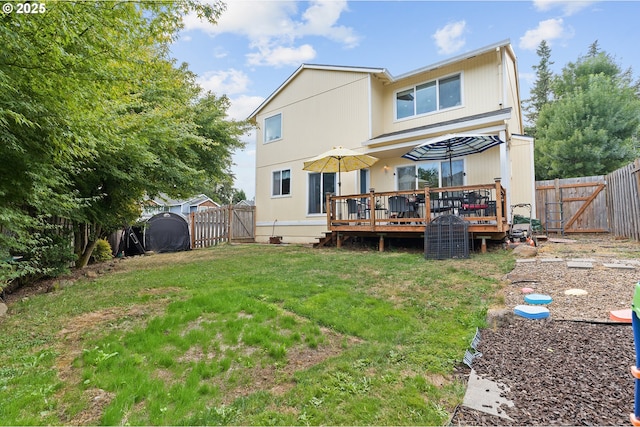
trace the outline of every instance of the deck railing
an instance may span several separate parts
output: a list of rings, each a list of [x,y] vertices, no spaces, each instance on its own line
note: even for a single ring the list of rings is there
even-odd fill
[[[376,192],[372,189],[370,193],[340,196],[326,194],[327,223],[329,231],[394,232],[424,232],[426,225],[438,216],[448,214],[457,215],[469,222],[469,231],[473,233],[502,233],[507,231],[506,206],[506,193],[499,179],[492,184],[471,185],[454,187],[434,188],[426,187],[422,190],[409,190],[386,192]]]

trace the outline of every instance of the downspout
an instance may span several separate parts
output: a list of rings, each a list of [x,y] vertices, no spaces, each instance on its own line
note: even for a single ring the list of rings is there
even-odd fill
[[[503,53],[501,47],[496,47],[497,63],[498,61],[497,68],[499,93],[498,94],[498,105],[500,109],[507,108],[506,96],[505,95],[507,90],[506,86],[505,75],[506,75],[505,64]]]
[[[500,165],[501,181],[502,185],[505,189],[505,194],[507,202],[505,205],[506,212],[503,213],[506,218],[511,218],[511,212],[510,205],[512,204],[511,199],[511,178],[512,180],[511,169],[509,159],[509,150],[508,146],[510,143],[510,139],[507,139],[507,134],[504,130],[499,132],[499,137],[504,143],[499,145],[500,149]]]
[[[372,76],[370,72],[368,75],[368,136],[368,140],[372,140],[373,131],[372,126],[373,128],[373,122],[372,99]]]
[[[511,170],[510,151],[509,149],[510,139],[507,139],[508,123],[505,119],[505,124],[507,131],[499,131],[499,138],[505,143],[500,145],[500,172],[501,182],[505,190],[506,201],[504,214],[506,218],[511,218],[511,183],[512,177]],[[501,47],[497,47],[496,51],[498,63],[497,65],[498,71],[498,79],[500,91],[498,99],[500,109],[507,108],[507,84],[505,76],[507,76],[506,63],[503,51]]]
[[[515,133],[524,134],[524,128],[522,115],[522,111],[520,97],[520,91],[519,78],[517,58],[510,44],[505,47],[506,52],[509,56],[513,62],[514,68],[514,74],[516,78],[515,82],[516,94],[515,93],[516,101],[516,105],[512,106],[517,110],[517,115],[519,118],[519,130]],[[506,68],[506,62],[505,65]]]

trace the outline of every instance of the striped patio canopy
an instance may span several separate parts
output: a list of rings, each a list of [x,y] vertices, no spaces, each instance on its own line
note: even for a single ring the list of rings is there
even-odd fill
[[[437,137],[417,146],[401,157],[416,161],[431,160],[450,160],[454,158],[482,152],[504,142],[498,136],[492,135],[470,134],[448,134],[443,136]]]

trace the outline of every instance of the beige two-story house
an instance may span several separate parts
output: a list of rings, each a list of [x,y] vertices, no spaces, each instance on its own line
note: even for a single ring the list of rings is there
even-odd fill
[[[486,47],[394,77],[384,68],[303,64],[248,117],[257,125],[256,170],[256,241],[266,241],[275,234],[290,243],[312,243],[328,230],[327,212],[326,193],[338,193],[338,175],[333,172],[314,172],[303,170],[304,162],[338,145],[380,159],[370,168],[340,174],[340,195],[390,194],[394,192],[419,191],[426,185],[432,188],[497,183],[503,192],[502,217],[509,218],[509,206],[519,203],[535,203],[533,139],[524,135],[516,56],[509,41],[505,40]],[[402,156],[418,145],[447,134],[493,135],[503,142],[480,153],[439,161],[412,161]],[[359,218],[357,224],[364,224],[375,212]],[[353,196],[358,202],[365,198]]]

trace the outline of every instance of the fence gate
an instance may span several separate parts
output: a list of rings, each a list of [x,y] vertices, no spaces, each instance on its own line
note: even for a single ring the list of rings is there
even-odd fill
[[[222,242],[253,242],[255,238],[255,206],[225,206],[191,213],[190,217],[191,237],[191,244],[192,248],[202,248],[212,246]]]
[[[230,240],[240,242],[253,242],[255,239],[255,206],[234,206],[231,212],[231,221]]]
[[[597,233],[609,231],[607,211],[606,184],[605,176],[586,177],[550,180],[536,182],[536,195],[537,217],[545,219],[544,227],[550,231],[556,231],[561,230],[565,233]]]

